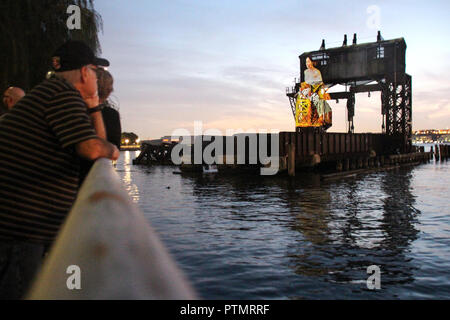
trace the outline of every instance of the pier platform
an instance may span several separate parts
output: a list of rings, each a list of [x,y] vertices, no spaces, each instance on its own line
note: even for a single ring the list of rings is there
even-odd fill
[[[375,133],[332,133],[312,131],[308,132],[282,132],[275,134],[242,134],[230,136],[216,136],[212,137],[198,136],[193,139],[190,148],[190,161],[182,163],[180,167],[182,172],[202,172],[203,166],[207,164],[204,158],[205,151],[210,151],[215,148],[213,152],[219,173],[259,172],[259,169],[270,165],[260,157],[262,153],[279,164],[277,174],[287,174],[294,177],[296,172],[313,171],[324,175],[337,174],[358,170],[370,170],[376,168],[380,169],[405,164],[418,164],[430,161],[434,158],[444,160],[449,158],[448,145],[439,145],[439,150],[425,152],[423,147],[410,146],[410,152],[402,153],[396,146],[402,144],[402,137],[398,137]],[[133,164],[162,164],[175,165],[171,160],[171,152],[176,144],[172,143],[158,148],[147,146]],[[194,162],[201,151],[201,163]],[[156,151],[162,161],[154,161]]]

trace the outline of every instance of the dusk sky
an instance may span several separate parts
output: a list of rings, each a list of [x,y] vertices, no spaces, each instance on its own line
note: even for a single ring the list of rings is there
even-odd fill
[[[134,132],[144,139],[152,139],[171,134],[176,128],[185,128],[193,132],[194,121],[202,121],[204,128],[217,128],[225,133],[226,129],[294,131],[295,124],[284,88],[293,85],[294,78],[299,76],[299,55],[304,52],[318,50],[323,38],[328,48],[341,46],[345,33],[351,44],[353,33],[357,33],[358,43],[375,42],[378,29],[386,40],[403,37],[407,43],[406,60],[406,72],[413,77],[413,130],[450,127],[450,70],[449,1],[324,1],[265,0],[237,1],[189,0],[155,1],[96,0],[95,7],[103,18],[103,32],[100,36],[103,56],[111,62],[109,70],[115,78],[115,90],[112,100],[119,103],[123,131]],[[356,94],[355,132],[381,132],[380,93]],[[343,132],[347,130],[345,100],[337,104],[331,100],[333,111],[333,125],[328,132]]]

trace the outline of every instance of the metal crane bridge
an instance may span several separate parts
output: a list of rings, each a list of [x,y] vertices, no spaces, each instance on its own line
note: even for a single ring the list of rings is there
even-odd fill
[[[329,92],[332,100],[347,99],[347,105],[349,134],[354,132],[353,118],[355,113],[355,93],[381,91],[382,132],[388,136],[398,151],[402,153],[410,152],[412,144],[412,97],[411,76],[405,72],[405,61],[406,43],[403,38],[388,40],[383,40],[379,31],[377,41],[369,43],[356,44],[356,34],[354,34],[352,45],[347,45],[347,38],[345,34],[343,45],[335,48],[325,49],[325,43],[323,39],[320,50],[302,53],[299,57],[300,61],[300,80],[292,87],[287,88],[286,94],[289,98],[291,107],[295,119],[296,96],[299,90],[300,85],[304,80],[304,72],[306,68],[306,57],[310,57],[320,71],[325,85],[329,87],[339,84],[345,86],[346,90],[342,92]],[[301,131],[310,128],[297,128]]]

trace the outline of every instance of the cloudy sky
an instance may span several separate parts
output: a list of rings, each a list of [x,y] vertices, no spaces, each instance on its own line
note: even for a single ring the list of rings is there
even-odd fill
[[[103,56],[111,61],[110,71],[115,78],[115,90],[113,100],[119,102],[123,131],[133,131],[144,139],[170,135],[174,129],[185,128],[193,132],[194,121],[203,121],[203,128],[216,128],[225,133],[225,129],[294,131],[295,124],[284,88],[293,85],[294,78],[299,76],[298,56],[303,52],[317,50],[324,38],[328,48],[340,46],[346,33],[350,43],[355,32],[358,36],[358,43],[375,41],[378,28],[385,40],[404,37],[407,44],[406,71],[413,76],[413,130],[450,127],[450,27],[449,18],[450,2],[445,0],[415,1],[316,1],[282,0],[132,0],[95,0],[95,7],[103,19],[103,32],[100,36]],[[356,95],[355,128],[357,132],[381,132],[380,94],[372,93],[370,98],[364,93]],[[346,110],[344,101],[338,104],[333,101],[333,125],[329,132],[346,132]]]

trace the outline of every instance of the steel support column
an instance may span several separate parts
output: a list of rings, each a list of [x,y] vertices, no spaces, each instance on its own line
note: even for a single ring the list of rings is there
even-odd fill
[[[411,76],[406,74],[398,79],[389,79],[383,87],[382,94],[382,113],[385,119],[383,132],[392,137],[398,137],[401,141],[398,147],[400,152],[409,152],[411,148],[412,122],[412,99]]]
[[[353,93],[351,93],[348,98],[347,101],[347,108],[348,128],[348,133],[354,133],[354,125],[353,120],[355,112],[355,94]]]

